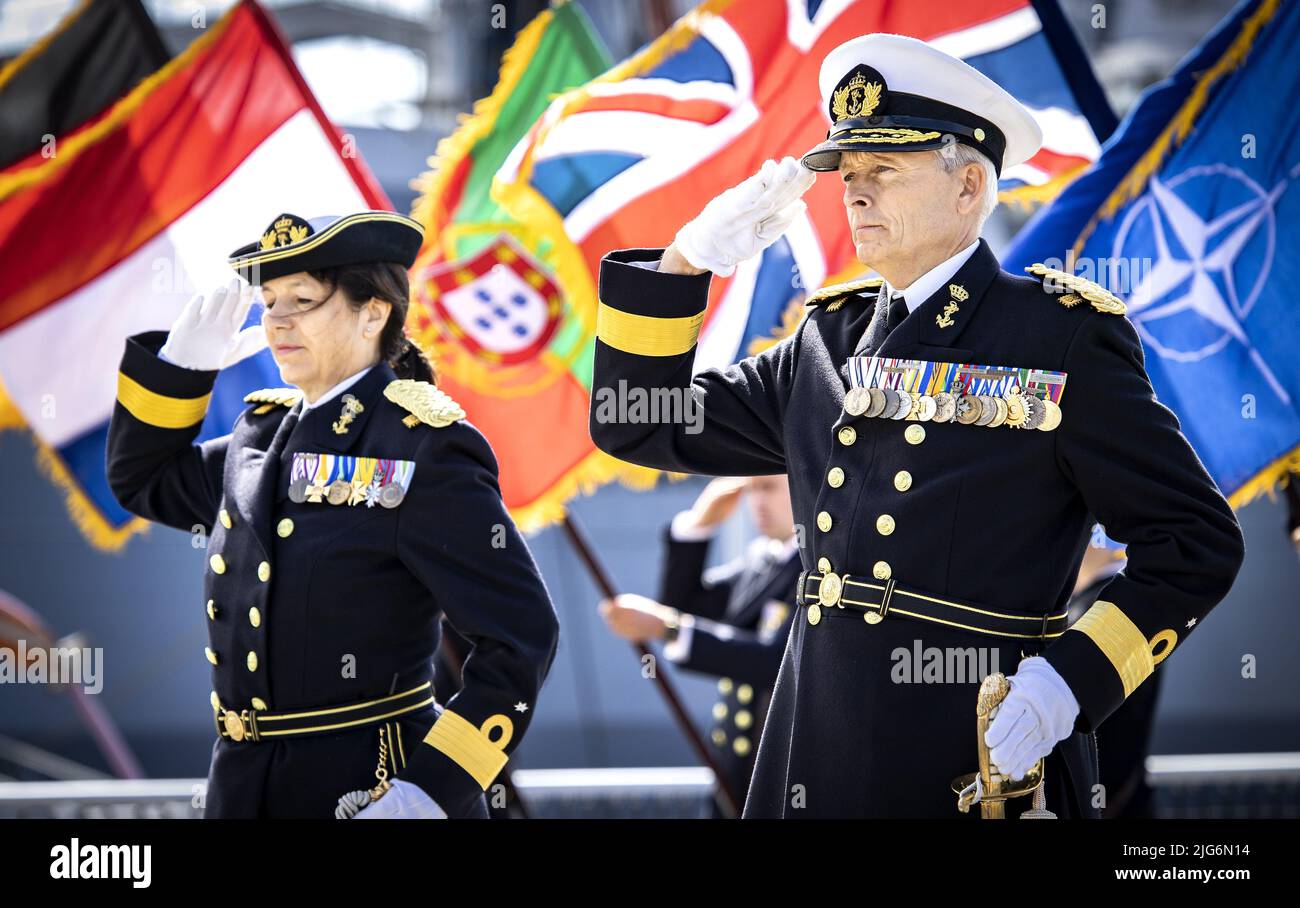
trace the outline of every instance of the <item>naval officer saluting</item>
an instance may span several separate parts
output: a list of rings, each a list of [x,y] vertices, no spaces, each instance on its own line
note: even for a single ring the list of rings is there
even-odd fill
[[[431,365],[404,334],[411,267],[423,237],[417,222],[385,211],[309,220],[287,213],[275,219],[257,240],[233,252],[229,264],[248,283],[194,298],[168,331],[128,339],[108,441],[108,476],[114,494],[134,514],[184,530],[202,526],[208,535],[203,618],[208,628],[215,727],[205,817],[487,817],[484,793],[524,735],[558,641],[556,616],[533,559],[501,503],[493,451],[458,406],[434,385]],[[252,393],[229,435],[194,445],[218,371],[268,343],[287,387]],[[461,691],[445,705],[435,702],[430,680],[442,613],[471,644]],[[263,324],[241,330],[260,284]]]
[[[713,200],[667,249],[611,251],[602,262],[593,391],[627,385],[692,392],[705,413],[698,426],[614,422],[593,407],[589,431],[600,448],[622,459],[658,469],[719,475],[789,474],[797,525],[805,527],[799,600],[804,615],[792,628],[760,746],[745,816],[957,816],[951,782],[977,767],[974,712],[981,675],[995,666],[1011,676],[1011,689],[985,737],[996,770],[1017,779],[1046,757],[1047,807],[1062,816],[1096,816],[1095,755],[1091,734],[1183,641],[1231,587],[1244,553],[1235,516],[1148,382],[1140,342],[1121,301],[1096,284],[1036,266],[1029,277],[1004,273],[979,231],[996,201],[997,176],[1034,155],[1042,137],[1030,114],[1003,89],[964,63],[918,40],[870,34],[835,48],[820,68],[821,98],[832,124],[827,140],[796,161],[768,162],[759,173]],[[821,290],[792,337],[754,357],[692,377],[692,363],[712,272],[724,275],[774,241],[801,212],[815,171],[837,172],[859,261],[885,278]],[[1128,549],[1129,562],[1079,622],[1066,630],[1066,605],[1094,519]],[[896,671],[896,659],[919,646],[948,656],[936,677]]]

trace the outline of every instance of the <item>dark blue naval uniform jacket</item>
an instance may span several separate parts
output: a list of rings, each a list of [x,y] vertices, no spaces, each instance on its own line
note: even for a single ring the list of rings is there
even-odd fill
[[[217,373],[185,369],[156,357],[166,333],[153,332],[128,339],[108,441],[108,478],[116,497],[132,513],[186,531],[200,526],[208,533],[204,604],[195,603],[195,616],[209,626],[213,710],[273,714],[312,712],[376,701],[364,714],[382,720],[307,735],[234,739],[220,732],[212,751],[206,817],[332,817],[339,796],[376,786],[382,729],[387,741],[386,772],[418,785],[452,817],[486,816],[485,791],[524,735],[554,655],[558,633],[556,615],[534,561],[502,505],[494,455],[481,434],[464,420],[439,429],[418,421],[383,393],[396,376],[386,364],[377,365],[347,391],[364,407],[341,435],[332,428],[343,412],[338,399],[306,412],[297,400],[249,406],[226,436],[194,445]],[[415,463],[408,492],[395,508],[296,502],[287,497],[294,452],[401,459]],[[433,699],[430,683],[442,613],[474,647],[465,664],[463,689],[444,707]],[[390,717],[385,703],[423,703],[413,712]],[[337,713],[321,712],[321,725],[335,725]]]
[[[602,261],[590,431],[598,447],[621,459],[659,469],[715,475],[789,474],[804,569],[885,579],[924,595],[1021,618],[1014,626],[1036,625],[1037,616],[1063,615],[1094,520],[1128,549],[1128,567],[1110,582],[1084,620],[1050,638],[1041,652],[1067,682],[1082,708],[1075,729],[1047,761],[1048,807],[1064,815],[1096,816],[1099,802],[1089,735],[1185,639],[1231,586],[1243,557],[1243,540],[1233,513],[1148,381],[1140,341],[1126,316],[1103,312],[1077,298],[1068,306],[1041,281],[1004,273],[983,240],[949,284],[925,301],[884,337],[885,307],[875,291],[851,292],[810,309],[791,337],[755,357],[692,377],[692,361],[711,276],[662,273],[631,264],[659,259],[662,250],[617,250]],[[746,816],[957,816],[951,780],[977,769],[974,708],[980,678],[950,674],[930,683],[895,669],[906,652],[961,653],[971,648],[1009,675],[1022,655],[1040,651],[1037,641],[890,614],[874,625],[852,610],[832,606],[817,623],[795,620],[778,678],[745,811]],[[1066,371],[1061,424],[1053,431],[857,417],[843,410],[851,355],[874,355]],[[611,419],[597,404],[616,398],[620,387],[688,391],[703,408],[702,419],[678,423]]]

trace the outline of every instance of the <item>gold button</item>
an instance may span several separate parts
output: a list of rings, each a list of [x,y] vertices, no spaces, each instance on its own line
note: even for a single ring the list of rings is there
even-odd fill
[[[820,557],[817,564],[818,570],[823,574],[831,572],[832,568],[831,562],[825,557]]]
[[[286,538],[292,534],[294,527],[294,523],[292,519],[288,518],[284,518],[277,523],[277,532],[280,537]]]
[[[736,738],[733,742],[733,749],[736,755],[743,757],[747,755],[751,748],[750,740],[746,737],[742,736]]]
[[[815,603],[809,606],[807,617],[809,624],[815,626],[821,621],[821,610],[819,605]]]
[[[720,702],[714,704],[712,711],[712,715],[715,720],[720,721],[726,718],[728,711],[727,704]]]
[[[260,626],[261,620],[260,610],[256,606],[249,608],[248,617],[249,621],[252,627],[256,628]]]
[[[881,535],[889,535],[893,533],[895,528],[895,521],[891,515],[883,514],[878,517],[876,524],[876,528]]]
[[[205,655],[208,661],[214,666],[218,664],[218,655],[215,651],[208,647],[204,647]]]
[[[269,563],[263,560],[259,565],[257,570],[257,574],[260,581],[265,582],[269,581],[271,573],[271,569]]]
[[[255,651],[250,651],[247,656],[246,661],[247,668],[251,672],[255,672],[258,667],[258,657]]]
[[[974,138],[978,141],[983,141],[985,137],[985,132],[982,128],[976,127],[974,130]]]
[[[905,431],[905,438],[907,442],[914,445],[918,445],[924,441],[926,433],[925,428],[918,424],[912,424],[907,427]]]
[[[209,599],[206,604],[206,611],[210,620],[215,620],[217,610],[213,601],[215,600]]]
[[[829,471],[827,479],[828,484],[833,488],[838,488],[843,485],[845,478],[845,474],[843,469],[839,467],[834,467]]]
[[[226,509],[222,508],[219,512],[219,520],[224,528],[229,529],[232,527],[233,523],[229,513]]]
[[[210,702],[214,710],[220,710],[220,703],[218,695],[214,690],[210,694]]]
[[[734,720],[737,727],[742,730],[748,729],[752,724],[752,714],[747,710],[740,710],[735,715]]]
[[[827,532],[832,528],[833,522],[830,514],[825,511],[820,511],[817,516],[817,525],[820,531]]]
[[[724,677],[719,680],[717,687],[718,691],[723,695],[729,694],[733,688],[733,682],[731,678]]]
[[[885,561],[881,560],[876,562],[873,567],[873,576],[877,579],[883,580],[891,578],[892,573],[891,566]]]
[[[259,711],[264,711],[268,709],[268,706],[265,701],[257,697],[253,697],[250,702],[254,708]]]
[[[214,573],[223,575],[226,570],[226,563],[220,554],[213,554],[210,558],[210,566]]]
[[[233,740],[237,742],[242,741],[245,736],[245,728],[241,716],[232,710],[226,710],[223,715],[223,722],[227,735]]]
[[[726,744],[726,734],[720,729],[715,729],[712,731],[711,738],[715,745],[720,747]]]
[[[751,685],[747,684],[741,684],[737,690],[737,698],[739,703],[744,704],[748,704],[753,699],[753,689]]]
[[[906,491],[912,486],[912,478],[911,473],[905,470],[901,470],[894,476],[894,485],[897,490],[901,492]]]
[[[850,446],[856,441],[857,435],[856,430],[851,426],[843,426],[838,433],[838,438],[841,443],[846,446]]]

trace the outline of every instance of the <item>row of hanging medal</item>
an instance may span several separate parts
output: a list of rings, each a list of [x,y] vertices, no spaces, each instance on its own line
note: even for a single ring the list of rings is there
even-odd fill
[[[849,415],[902,420],[948,422],[989,427],[1005,426],[1051,432],[1063,419],[1060,404],[1067,375],[1063,372],[1017,367],[935,362],[905,358],[871,356],[849,358],[850,388],[844,398],[844,409]]]
[[[297,504],[304,502],[373,507],[377,504],[387,508],[395,508],[401,503],[409,489],[415,466],[413,461],[316,453],[296,452],[293,456],[288,497]]]

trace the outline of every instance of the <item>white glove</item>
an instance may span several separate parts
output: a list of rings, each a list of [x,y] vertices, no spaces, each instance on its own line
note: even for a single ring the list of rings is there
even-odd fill
[[[1022,660],[1015,674],[1009,677],[1010,692],[996,710],[993,720],[985,734],[985,744],[990,747],[990,758],[1001,774],[1013,780],[1022,779],[1037,760],[1047,756],[1056,744],[1070,734],[1079,711],[1079,704],[1067,685],[1051,664],[1041,657],[1036,656]]]
[[[352,819],[447,819],[447,815],[418,785],[398,779],[391,780],[392,788],[377,801],[370,804],[355,815]]]
[[[266,347],[267,341],[264,327],[256,325],[240,330],[256,297],[255,288],[234,278],[228,287],[219,288],[206,297],[197,293],[186,305],[171,327],[166,341],[160,351],[161,358],[183,367],[196,370],[219,370],[234,364]]]
[[[786,157],[779,163],[769,158],[757,173],[711,200],[699,215],[680,229],[673,244],[693,267],[707,270],[724,277],[732,275],[738,262],[751,258],[775,242],[807,207],[800,197],[815,183],[816,173],[804,168],[793,157]]]

